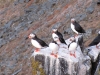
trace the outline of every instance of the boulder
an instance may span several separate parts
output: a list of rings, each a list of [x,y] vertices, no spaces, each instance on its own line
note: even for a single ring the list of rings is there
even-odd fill
[[[97,68],[94,75],[100,75],[100,60],[97,67]]]
[[[76,57],[70,55],[70,53],[68,49],[68,46],[66,45],[61,44],[58,52],[58,56],[57,58],[51,55],[51,51],[52,52],[49,47],[45,48],[40,50],[40,52],[35,52],[35,50],[31,57],[31,59],[33,59],[37,62],[38,62],[42,65],[42,69],[43,69],[45,74],[43,75],[90,75],[91,64],[91,60],[89,56],[84,56],[81,50],[80,46],[78,46],[75,52]],[[66,40],[66,43],[69,44],[72,42],[69,40],[74,37],[71,37],[71,38]],[[40,72],[40,74],[38,75],[41,75],[41,73],[38,68],[37,71],[34,73],[36,73]],[[78,36],[77,38],[76,36],[76,41],[78,41],[78,38],[82,36]],[[32,71],[37,70],[33,67],[35,66],[32,66],[34,70]],[[38,65],[37,67],[39,67]]]
[[[90,55],[91,60],[91,64],[92,66],[91,71],[91,75],[98,75],[99,72],[96,71],[100,70],[98,68],[100,61],[100,49],[97,49],[96,46],[92,46],[87,48],[88,52],[89,57]]]

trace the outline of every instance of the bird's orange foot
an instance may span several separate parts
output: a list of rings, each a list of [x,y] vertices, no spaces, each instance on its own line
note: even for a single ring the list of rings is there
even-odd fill
[[[57,58],[59,56],[57,54],[53,54],[55,55],[53,56]]]
[[[73,55],[76,59],[76,55],[74,54]]]
[[[73,37],[75,38],[79,35],[77,34]]]
[[[74,54],[70,53],[70,55],[75,57],[76,58],[75,52]]]
[[[96,44],[96,48],[99,49],[100,49],[97,45]]]
[[[54,55],[54,53],[51,53],[51,55]]]
[[[37,49],[36,48],[35,52],[39,52],[41,50]]]

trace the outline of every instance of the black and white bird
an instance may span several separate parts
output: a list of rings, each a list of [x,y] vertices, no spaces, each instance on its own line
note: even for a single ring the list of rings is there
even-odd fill
[[[57,29],[53,29],[52,32],[52,37],[55,42],[59,45],[62,43],[67,45],[63,37],[63,36],[60,32],[59,33]]]
[[[77,33],[76,34],[77,37],[79,33],[85,33],[85,30],[81,27],[79,23],[78,24],[74,18],[72,18],[71,21],[71,30],[72,28],[73,32]]]
[[[100,0],[98,0],[97,3],[99,6],[100,4]]]
[[[99,49],[100,41],[100,32],[99,30],[98,35],[89,45],[89,46],[93,46],[96,45],[96,48]]]
[[[76,58],[75,52],[78,46],[78,44],[77,44],[75,39],[73,39],[73,41],[68,45],[68,49],[70,53],[70,55],[75,57]]]
[[[36,52],[40,51],[41,48],[48,47],[48,45],[42,40],[38,38],[35,34],[31,33],[29,36],[29,37],[31,40],[32,45],[37,49],[35,50]]]
[[[50,50],[53,52],[50,54],[57,58],[58,55],[59,45],[54,41],[50,43],[49,46]]]

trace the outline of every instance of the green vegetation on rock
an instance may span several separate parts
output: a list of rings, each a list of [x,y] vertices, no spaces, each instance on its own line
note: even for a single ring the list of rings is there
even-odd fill
[[[37,75],[37,73],[40,73],[40,75],[46,75],[44,70],[41,66],[40,68],[41,63],[37,61],[36,62],[32,56],[31,61],[32,71],[32,75]]]

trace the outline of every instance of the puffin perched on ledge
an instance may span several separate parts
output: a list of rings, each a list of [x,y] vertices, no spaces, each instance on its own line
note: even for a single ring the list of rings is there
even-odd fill
[[[99,49],[100,49],[99,47],[100,43],[100,32],[99,30],[98,35],[89,45],[89,46],[93,46],[96,45],[96,48]]]
[[[29,37],[31,40],[32,45],[36,48],[35,52],[41,51],[40,50],[41,48],[48,47],[48,45],[42,40],[38,38],[35,34],[31,33],[29,36]]]
[[[64,39],[62,34],[59,32],[58,31],[55,27],[52,31],[52,37],[55,42],[59,45],[62,43],[67,45]]]
[[[71,28],[76,34],[77,37],[79,33],[85,33],[85,30],[81,27],[79,23],[78,24],[74,18],[72,18],[71,21]]]
[[[58,56],[59,45],[54,41],[50,43],[49,46],[50,50],[53,52],[50,54],[57,58]]]
[[[77,42],[76,44],[76,39],[72,39],[72,41],[68,46],[68,50],[70,51],[70,55],[75,57],[76,59],[76,54],[75,53],[78,46]]]

